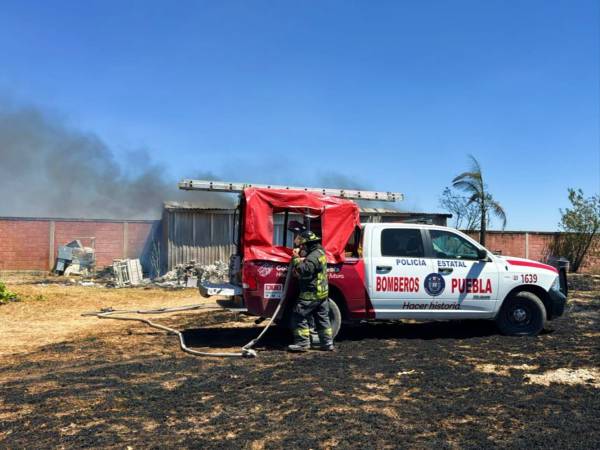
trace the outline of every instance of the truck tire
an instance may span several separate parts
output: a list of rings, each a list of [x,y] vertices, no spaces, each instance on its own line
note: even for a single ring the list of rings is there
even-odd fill
[[[339,332],[342,322],[342,315],[340,310],[338,306],[333,299],[329,299],[329,316],[333,332],[333,337],[335,338]]]
[[[541,300],[534,293],[524,291],[513,294],[505,300],[496,319],[496,322],[502,334],[513,336],[534,336],[543,330],[546,322],[546,310]]]

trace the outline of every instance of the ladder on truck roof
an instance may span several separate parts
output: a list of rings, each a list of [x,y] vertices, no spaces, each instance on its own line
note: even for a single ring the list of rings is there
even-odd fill
[[[184,179],[178,183],[179,189],[186,190],[239,193],[248,188],[274,189],[287,190],[296,190],[309,192],[355,200],[362,200],[385,201],[391,202],[398,201],[402,201],[404,197],[403,193],[391,192],[328,188],[302,187],[285,186],[261,184],[243,183],[203,180],[196,180]]]

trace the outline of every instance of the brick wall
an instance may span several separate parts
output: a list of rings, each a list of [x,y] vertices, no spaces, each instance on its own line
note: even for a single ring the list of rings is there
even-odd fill
[[[20,218],[0,218],[0,270],[51,270],[59,247],[75,239],[81,239],[83,245],[90,246],[94,237],[97,264],[99,268],[112,264],[113,260],[126,257],[133,258],[142,258],[144,250],[148,247],[152,232],[158,221],[120,221],[98,220],[54,219]]]
[[[497,252],[503,255],[519,257],[540,261],[544,261],[549,254],[548,248],[557,233],[547,232],[514,232],[488,231],[486,235],[486,247],[493,252]],[[588,272],[592,271],[596,272],[600,271],[600,237],[596,239],[595,251],[587,255],[584,264],[579,271]],[[479,232],[465,232],[478,242],[479,239]]]
[[[49,222],[37,221],[20,221],[0,220],[0,270],[28,270],[37,269],[42,270],[47,269],[49,258],[49,241],[50,227]]]
[[[97,264],[99,268],[112,264],[113,259],[126,258],[143,258],[150,251],[152,234],[160,221],[128,221],[60,219],[14,218],[0,218],[0,270],[49,270],[53,267],[58,248],[74,239],[82,239],[83,245],[89,245],[89,238],[95,238]],[[547,249],[555,234],[550,232],[508,232],[490,231],[487,235],[486,247],[491,250],[506,255],[544,261],[547,255]],[[600,256],[598,252],[587,258],[583,271],[600,271]],[[478,240],[478,233],[468,232],[474,239]],[[600,241],[596,248],[600,249]]]

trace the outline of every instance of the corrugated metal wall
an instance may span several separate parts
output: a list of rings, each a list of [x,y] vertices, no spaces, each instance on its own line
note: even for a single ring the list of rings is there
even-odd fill
[[[230,210],[216,211],[188,210],[166,210],[162,220],[165,228],[166,247],[165,270],[171,270],[178,264],[182,264],[194,260],[200,264],[211,264],[219,260],[228,262],[230,256],[236,251],[233,242],[234,215]]]

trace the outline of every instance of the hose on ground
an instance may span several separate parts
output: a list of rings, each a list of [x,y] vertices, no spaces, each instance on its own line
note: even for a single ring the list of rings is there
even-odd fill
[[[82,316],[94,316],[100,319],[107,319],[127,321],[135,321],[143,323],[151,327],[165,331],[170,334],[178,335],[179,340],[179,344],[182,351],[195,356],[224,357],[256,357],[257,353],[253,348],[264,335],[274,321],[278,316],[281,309],[286,302],[287,293],[292,271],[292,262],[290,262],[286,276],[281,298],[275,311],[268,323],[257,337],[242,347],[240,352],[203,352],[192,349],[187,346],[183,335],[180,331],[154,322],[148,319],[126,316],[121,316],[121,314],[160,314],[201,309],[220,309],[220,307],[207,305],[198,304],[167,308],[166,307],[148,310],[115,310],[111,308],[104,309],[98,312],[90,312],[82,314]]]
[[[251,350],[259,341],[269,328],[274,321],[279,315],[280,311],[286,302],[287,298],[287,293],[289,284],[291,277],[293,265],[293,261],[290,261],[286,275],[283,289],[281,298],[275,311],[271,317],[268,323],[257,337],[244,346],[243,345],[242,350]]]

